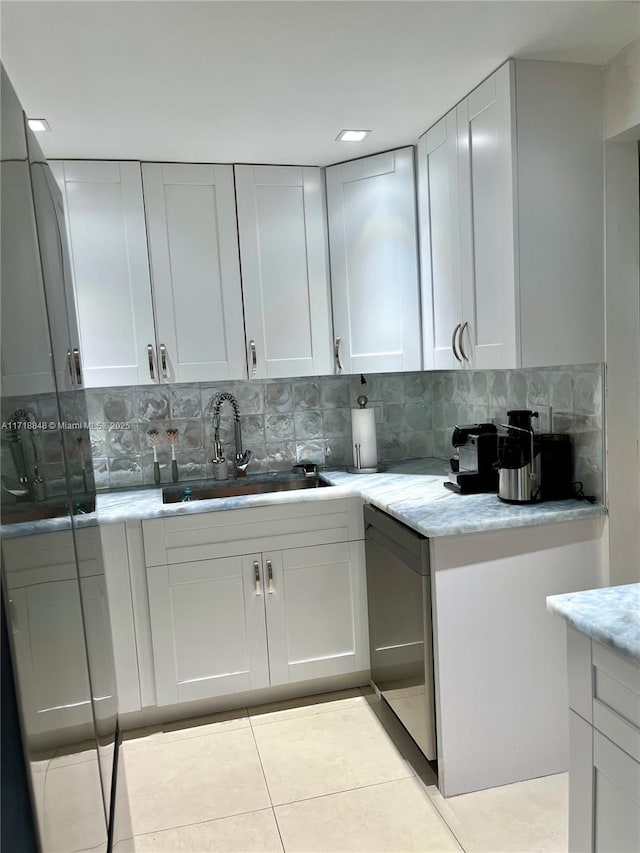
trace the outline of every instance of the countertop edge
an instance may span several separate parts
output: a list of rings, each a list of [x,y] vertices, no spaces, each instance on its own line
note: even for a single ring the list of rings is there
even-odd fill
[[[621,633],[618,625],[614,626],[606,620],[615,618],[613,613],[603,615],[596,618],[580,609],[586,601],[594,603],[610,597],[612,591],[616,593],[627,588],[629,597],[636,598],[640,605],[640,583],[613,587],[603,587],[598,589],[550,596],[546,598],[546,607],[548,612],[563,619],[576,630],[640,665],[640,607],[638,611],[638,624],[636,628],[639,636],[630,638]],[[621,604],[614,605],[624,614],[633,613],[632,600],[627,608],[623,609]]]

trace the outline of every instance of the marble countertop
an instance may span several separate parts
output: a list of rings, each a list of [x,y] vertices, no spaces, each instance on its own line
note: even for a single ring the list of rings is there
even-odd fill
[[[322,478],[334,487],[195,501],[184,503],[162,504],[162,489],[154,488],[98,493],[96,512],[75,516],[77,526],[225,510],[247,507],[303,501],[331,500],[347,496],[358,495],[428,537],[434,537],[546,524],[602,515],[606,512],[605,507],[575,500],[516,506],[502,503],[495,494],[458,495],[443,487],[447,472],[447,462],[437,459],[423,459],[390,464],[385,472],[365,475],[351,474],[344,471],[322,471]],[[69,523],[61,519],[47,519],[2,526],[0,533],[4,536],[20,536],[60,529]]]
[[[551,596],[547,598],[547,610],[562,617],[577,630],[610,647],[624,656],[640,663],[640,583],[631,584]]]
[[[526,505],[503,504],[495,494],[460,495],[443,487],[448,471],[447,463],[442,460],[429,459],[400,463],[392,466],[383,474],[357,475],[344,472],[324,472],[323,478],[338,486],[351,486],[368,502],[373,504],[429,538],[545,524],[603,515],[606,511],[604,506],[576,500],[548,502]]]

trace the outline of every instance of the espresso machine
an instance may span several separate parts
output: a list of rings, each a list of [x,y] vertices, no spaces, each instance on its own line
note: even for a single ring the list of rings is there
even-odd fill
[[[445,487],[458,493],[465,494],[496,492],[498,485],[497,458],[498,450],[498,438],[496,425],[492,423],[480,423],[482,424],[456,425],[452,437],[452,444],[456,451],[451,461],[452,472],[444,483]]]

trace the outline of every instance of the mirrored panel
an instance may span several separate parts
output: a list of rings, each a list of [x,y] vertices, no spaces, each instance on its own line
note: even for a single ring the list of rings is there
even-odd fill
[[[62,379],[51,334],[57,329],[60,296],[52,293],[65,284],[54,274],[55,223],[44,219],[40,210],[47,173],[36,178],[30,171],[23,112],[6,74],[2,68],[1,202],[2,206],[2,338],[1,465],[2,579],[23,743],[40,844],[42,851],[106,850],[110,778],[101,777],[96,738],[112,743],[94,719],[109,720],[109,730],[115,729],[115,694],[107,677],[91,673],[92,660],[101,656],[89,648],[100,642],[103,658],[111,659],[110,642],[94,641],[95,633],[102,633],[99,611],[101,554],[98,523],[91,516],[91,483],[83,479],[78,449],[84,442],[82,427],[63,428],[73,411],[73,423],[80,423],[78,404],[57,393],[56,379]],[[86,529],[75,530],[75,518],[87,517]],[[67,464],[73,449],[77,457],[75,470]],[[90,633],[86,629],[90,617],[99,626]],[[95,696],[108,697],[105,712]],[[48,302],[56,305],[56,312],[47,313]],[[42,260],[37,240],[42,234]],[[38,207],[34,210],[33,198],[39,195]],[[58,267],[63,266],[63,254],[58,255]],[[85,536],[79,545],[75,533]]]

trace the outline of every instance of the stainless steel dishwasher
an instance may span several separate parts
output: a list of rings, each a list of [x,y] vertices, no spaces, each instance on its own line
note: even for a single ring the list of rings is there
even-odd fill
[[[365,504],[364,513],[368,609],[372,682],[429,760],[436,759],[435,711],[433,665],[430,577],[428,539],[375,507]]]

